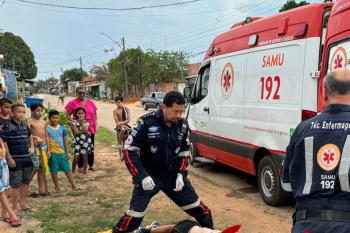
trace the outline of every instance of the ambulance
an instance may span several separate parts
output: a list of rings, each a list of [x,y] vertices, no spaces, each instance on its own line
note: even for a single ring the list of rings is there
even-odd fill
[[[346,67],[350,68],[349,62],[350,54],[350,0],[340,0],[335,3],[330,2],[311,4],[280,13],[266,18],[250,17],[217,36],[213,41],[206,53],[193,88],[187,87],[183,92],[188,101],[187,115],[190,131],[190,158],[192,162],[203,158],[219,162],[256,176],[259,190],[263,200],[269,205],[276,206],[284,203],[288,195],[284,190],[281,183],[281,173],[287,145],[298,123],[311,117],[323,110],[322,93],[322,84],[324,76],[330,71]]]

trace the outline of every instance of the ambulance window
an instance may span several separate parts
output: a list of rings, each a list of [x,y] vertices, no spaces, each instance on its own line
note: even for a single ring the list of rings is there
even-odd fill
[[[342,69],[345,68],[350,69],[350,39],[348,39],[336,43],[336,44],[331,45],[328,54],[327,73],[338,69]]]
[[[208,94],[209,79],[210,67],[208,66],[202,69],[201,69],[197,78],[193,93],[192,94],[192,104],[198,103],[199,102],[207,96]]]
[[[200,95],[202,100],[203,99],[208,95],[209,78],[209,67],[207,67],[204,71],[202,75],[201,93]]]

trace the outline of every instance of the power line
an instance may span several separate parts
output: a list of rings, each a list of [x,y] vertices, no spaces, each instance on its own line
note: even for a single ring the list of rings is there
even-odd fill
[[[159,45],[164,44],[164,38],[167,38],[167,42],[166,45],[173,44],[183,39],[187,39],[190,37],[196,37],[200,36],[203,32],[214,32],[213,35],[214,35],[223,30],[222,28],[224,25],[226,28],[229,21],[230,25],[228,26],[232,26],[233,24],[242,15],[237,15],[237,10],[242,10],[246,8],[250,9],[250,11],[254,11],[258,7],[263,9],[266,11],[266,6],[264,9],[260,4],[260,6],[253,7],[250,5],[246,5],[238,8],[235,8],[228,13],[216,18],[213,20],[205,20],[211,23],[205,23],[203,26],[203,22],[200,26],[194,26],[177,31],[166,35],[161,36],[153,37],[149,39],[152,43],[152,47],[155,45]],[[281,2],[276,0],[268,0],[264,2],[270,6]],[[271,10],[269,7],[267,10]],[[140,43],[138,39],[138,43]]]
[[[94,10],[113,11],[129,11],[146,9],[159,8],[167,7],[172,6],[176,6],[188,4],[198,2],[202,0],[192,0],[179,2],[166,4],[153,5],[149,5],[137,7],[123,8],[118,8],[98,7],[81,7],[68,5],[64,5],[45,3],[32,1],[24,0],[15,0],[19,2],[26,3],[36,5],[52,7],[58,8],[62,8],[80,10]]]
[[[161,17],[165,16],[166,17],[170,16],[193,15],[197,15],[210,14],[219,12],[223,12],[233,10],[231,9],[220,9],[209,11],[193,12],[189,13],[185,13],[157,14],[136,14],[138,15],[132,14],[123,15],[117,14],[96,14],[92,13],[80,12],[67,11],[56,9],[49,9],[44,7],[29,5],[24,4],[20,3],[10,2],[6,2],[9,4],[16,6],[20,6],[47,11],[52,12],[66,14],[77,15],[98,16],[105,17],[109,17],[128,18],[137,16],[138,17]],[[14,1],[18,1],[16,0],[11,0]]]
[[[230,29],[228,28],[234,24],[232,23],[236,21],[242,16],[240,15],[235,16],[237,17],[229,18],[230,21],[228,26],[226,21],[228,20],[227,18],[225,21],[212,23],[211,27],[210,27],[203,31],[198,32],[184,35],[180,35],[177,37],[170,38],[166,45],[175,45],[182,44],[193,41],[200,38],[205,38],[210,36],[214,36],[223,31],[222,27],[224,26],[229,27],[226,29]],[[257,12],[255,13],[262,14],[268,12],[275,9],[279,7],[280,6],[275,6],[281,2],[278,0],[274,0],[270,5],[270,6],[274,6],[274,8],[264,8],[263,11]],[[222,24],[221,26],[217,26],[216,24]]]
[[[37,56],[47,56],[60,55],[64,54],[77,52],[84,51],[96,48],[105,47],[111,44],[109,43],[103,43],[105,44],[101,44],[95,45],[85,48],[78,49],[70,51],[53,52],[42,53],[34,54]]]

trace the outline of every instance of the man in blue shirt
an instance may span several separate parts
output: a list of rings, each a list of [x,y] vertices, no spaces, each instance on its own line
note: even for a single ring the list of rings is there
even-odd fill
[[[310,119],[300,123],[296,129],[287,148],[287,152],[286,159],[283,166],[283,176],[282,181],[285,188],[293,191],[293,195],[296,202],[296,211],[293,217],[294,223],[292,230],[293,233],[311,233],[315,232],[320,233],[328,233],[332,232],[343,233],[350,232],[350,192],[349,179],[350,157],[350,70],[338,70],[327,75],[324,80],[324,99],[326,108],[324,112]]]

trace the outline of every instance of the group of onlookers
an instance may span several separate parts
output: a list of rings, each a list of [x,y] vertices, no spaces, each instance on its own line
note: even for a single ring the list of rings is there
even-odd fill
[[[0,99],[0,188],[1,220],[9,223],[12,227],[17,227],[21,225],[18,213],[24,211],[36,211],[27,205],[27,196],[37,197],[49,195],[45,181],[50,172],[55,191],[59,192],[63,191],[59,184],[58,173],[63,170],[73,190],[81,189],[75,183],[73,174],[78,164],[79,169],[78,174],[81,179],[87,179],[87,169],[94,171],[94,138],[96,131],[97,109],[94,103],[85,97],[85,90],[82,88],[77,88],[78,97],[69,102],[65,107],[66,111],[66,116],[53,109],[48,112],[47,119],[45,119],[45,107],[40,103],[32,103],[30,107],[31,113],[31,119],[27,121],[26,116],[26,106],[20,103],[14,103],[10,100],[5,98]],[[36,174],[38,181],[38,193],[34,192],[30,194],[29,185]],[[69,163],[70,157],[69,131],[71,131],[73,136],[72,145],[73,156],[72,165]],[[61,117],[67,117],[71,124],[70,129],[66,129],[60,122]],[[11,201],[11,206],[9,200],[9,196]]]

